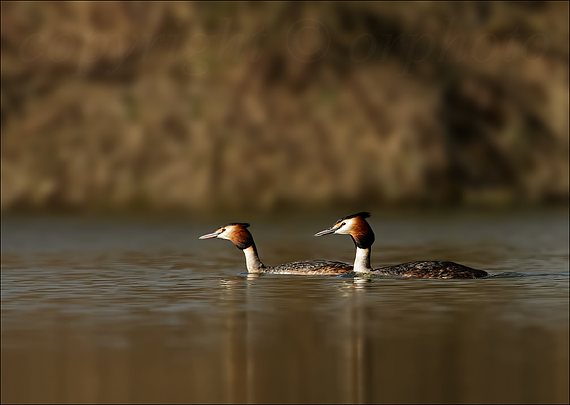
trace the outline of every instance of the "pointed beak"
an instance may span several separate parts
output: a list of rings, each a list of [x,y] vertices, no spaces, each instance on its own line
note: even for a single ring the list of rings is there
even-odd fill
[[[213,232],[215,233],[206,234],[199,237],[199,239],[208,239],[215,238],[221,233],[219,232]]]
[[[317,233],[313,236],[318,237],[334,233],[338,228],[339,227],[332,227]]]

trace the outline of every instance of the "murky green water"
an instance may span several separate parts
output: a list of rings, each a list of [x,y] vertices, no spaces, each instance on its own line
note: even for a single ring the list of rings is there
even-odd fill
[[[374,267],[416,260],[450,260],[489,271],[491,278],[476,280],[425,280],[377,278],[367,282],[352,278],[265,275],[257,278],[238,274],[245,271],[243,254],[228,241],[197,239],[225,222],[249,220],[245,218],[225,218],[221,222],[116,220],[112,219],[2,218],[2,402],[490,402],[569,402],[569,288],[568,215],[566,211],[499,215],[452,215],[383,217],[375,213],[369,220],[376,234],[371,260]],[[271,265],[297,260],[322,258],[353,262],[354,247],[348,236],[311,237],[347,212],[330,217],[252,220],[251,230],[264,263]]]

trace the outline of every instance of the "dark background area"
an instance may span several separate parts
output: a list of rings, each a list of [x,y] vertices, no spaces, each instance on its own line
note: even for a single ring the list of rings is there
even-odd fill
[[[1,207],[3,212],[61,211],[66,212],[186,212],[198,215],[219,212],[278,212],[286,209],[310,212],[325,208],[366,209],[373,207],[505,207],[567,204],[569,191],[568,92],[568,2],[274,3],[188,3],[2,2],[2,69],[1,73],[2,179]]]

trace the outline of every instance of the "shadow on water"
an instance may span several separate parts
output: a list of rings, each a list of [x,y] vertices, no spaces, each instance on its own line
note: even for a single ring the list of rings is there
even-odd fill
[[[511,272],[506,272],[491,274],[485,277],[474,279],[473,280],[499,279],[506,278],[535,277],[569,277],[570,273],[568,272],[555,273],[549,274],[551,273],[543,274],[545,273],[531,274],[513,271]],[[383,275],[373,275],[359,274],[352,271],[335,277],[340,278],[354,278],[356,282],[357,279],[370,281],[380,279],[389,279],[412,280],[418,281],[425,280],[433,281],[435,279],[428,279],[409,277],[402,277]],[[441,282],[460,281],[465,281],[470,279],[458,279],[454,280],[446,279]],[[249,273],[240,273],[240,275],[246,275]]]
[[[570,273],[566,272],[547,274],[539,273],[541,274],[531,274],[516,272],[502,272],[504,273],[492,274],[488,275],[490,276],[485,277],[486,279],[507,278],[530,277],[569,277]]]

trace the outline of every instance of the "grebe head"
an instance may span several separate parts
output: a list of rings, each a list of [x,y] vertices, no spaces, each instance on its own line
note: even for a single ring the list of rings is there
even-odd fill
[[[214,232],[209,234],[204,235],[199,237],[199,239],[206,239],[217,238],[229,240],[234,243],[234,244],[238,249],[243,250],[248,248],[253,245],[253,238],[250,232],[246,228],[251,225],[247,223],[230,223],[221,227]]]
[[[322,236],[330,234],[349,234],[352,238],[356,246],[363,249],[370,248],[374,242],[375,238],[374,234],[370,226],[365,219],[371,216],[368,212],[358,212],[360,213],[353,214],[340,219],[331,227],[316,234],[313,236]]]

